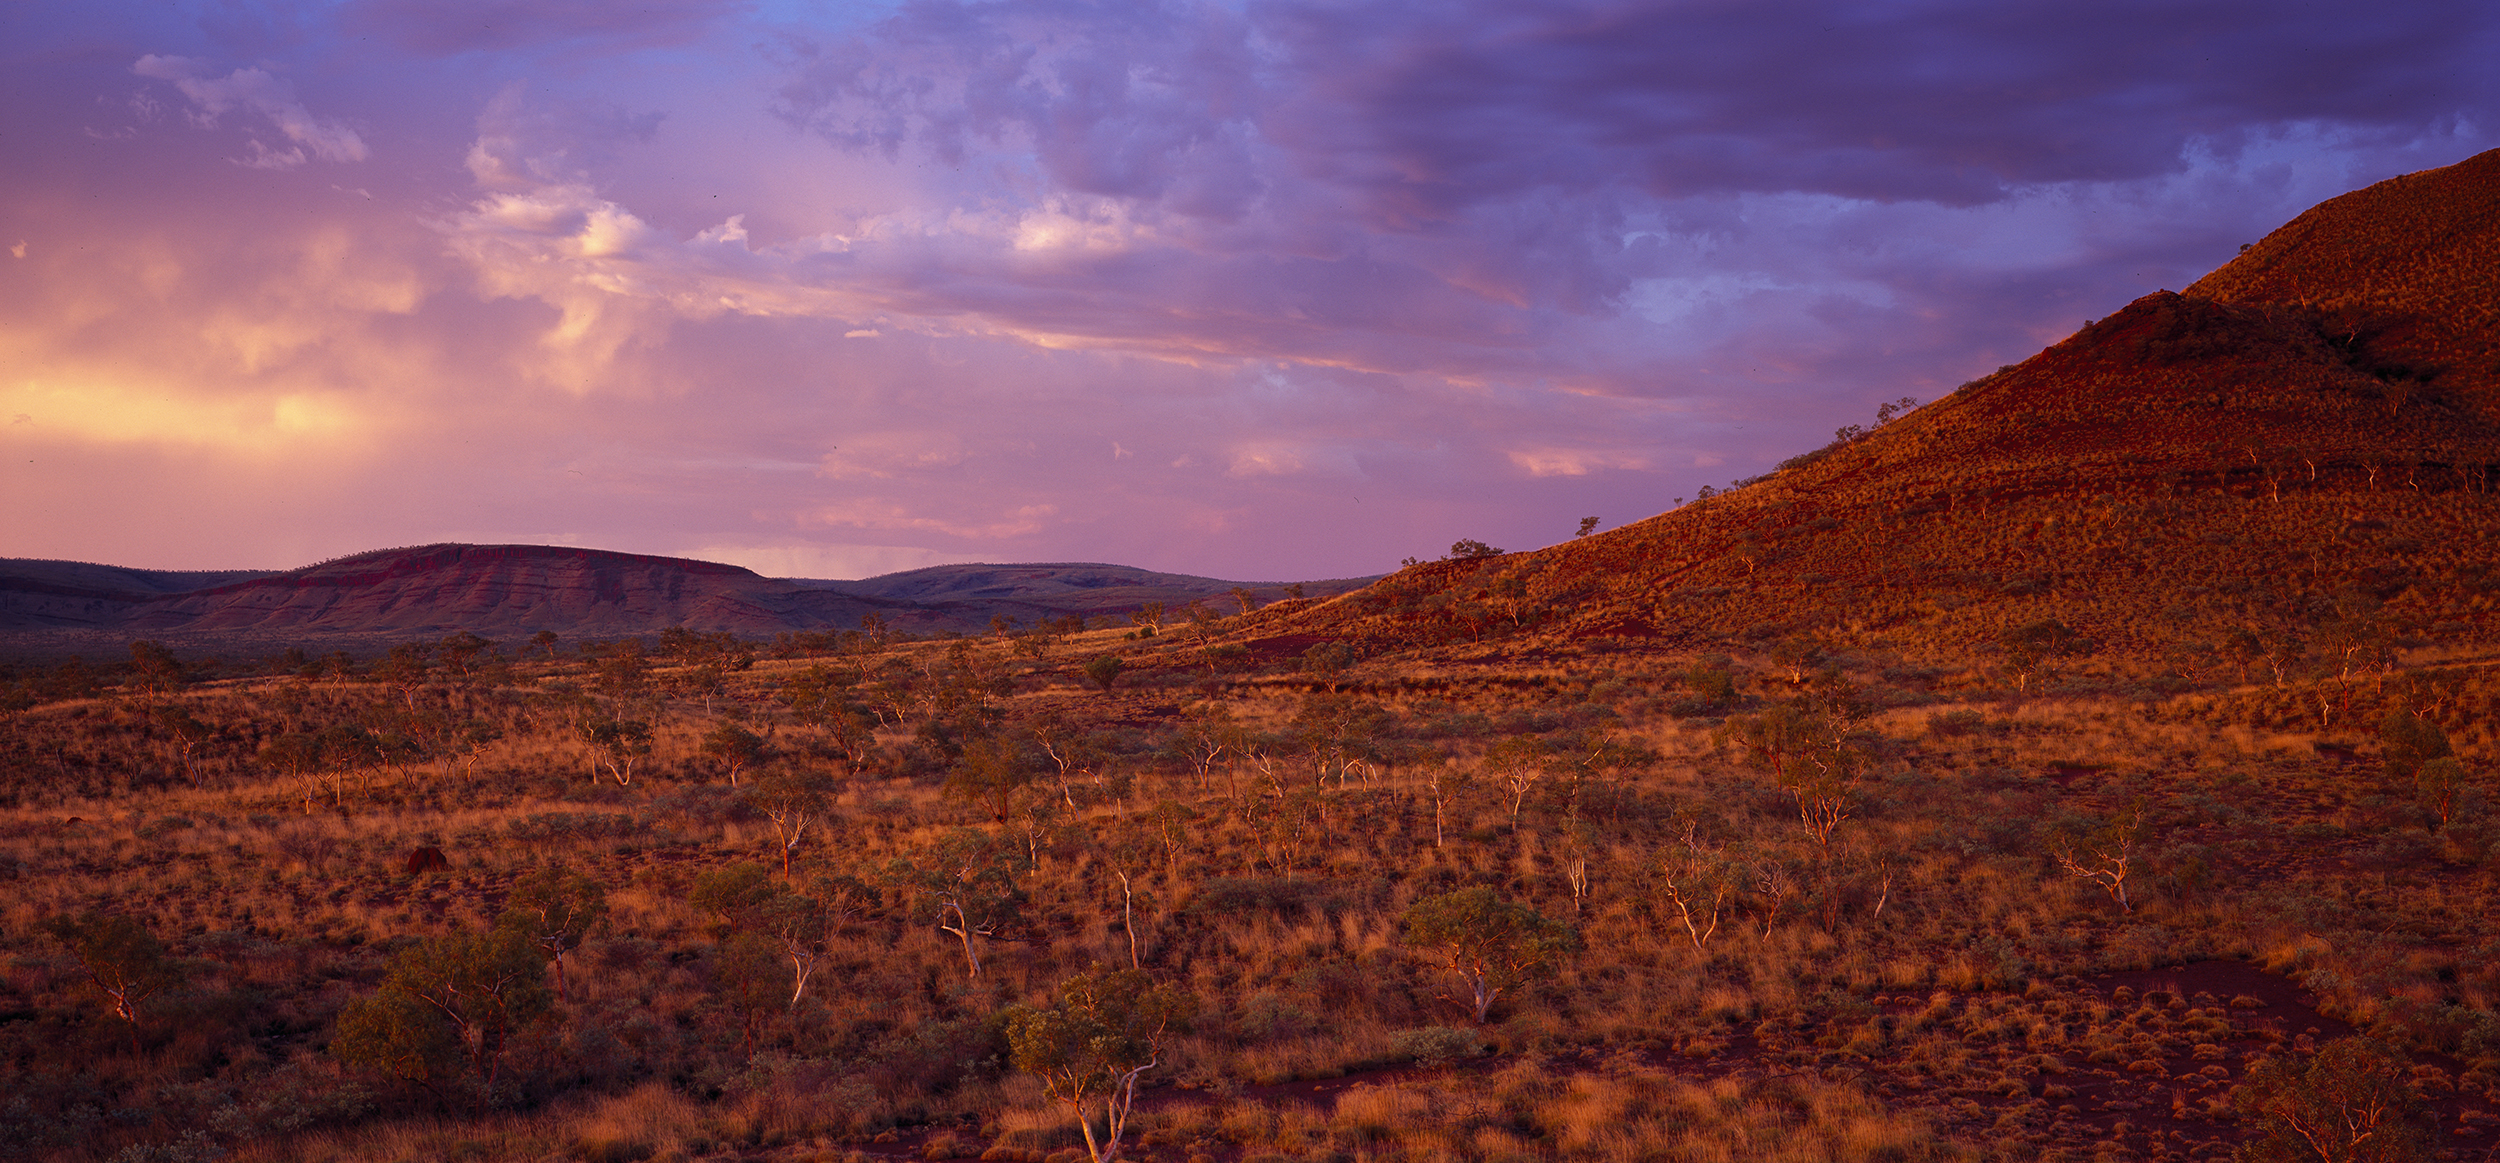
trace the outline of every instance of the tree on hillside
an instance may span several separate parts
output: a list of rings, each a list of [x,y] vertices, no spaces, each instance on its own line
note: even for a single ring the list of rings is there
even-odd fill
[[[1566,822],[1575,825],[1579,819],[1585,784],[1595,783],[1600,791],[1608,792],[1608,801],[1613,804],[1619,798],[1612,792],[1630,773],[1655,767],[1663,758],[1658,752],[1603,725],[1592,725],[1570,737],[1558,753],[1565,763],[1568,780]]]
[[[1699,841],[1696,826],[1688,820],[1680,850],[1663,859],[1656,883],[1675,911],[1697,953],[1702,952],[1743,883],[1739,869],[1714,846]]]
[[[2434,723],[2408,710],[2398,709],[2388,714],[2381,723],[2380,734],[2383,767],[2389,780],[2399,785],[2415,782],[2415,776],[2424,763],[2453,755],[2453,747],[2444,730]]]
[[[1577,947],[1577,938],[1566,924],[1544,917],[1529,906],[1503,900],[1490,887],[1478,886],[1420,900],[1410,907],[1403,917],[1403,932],[1409,945],[1439,951],[1449,969],[1464,980],[1470,993],[1466,999],[1441,998],[1472,1014],[1475,1023],[1484,1024],[1494,1003],[1504,993],[1542,974],[1559,956]]]
[[[765,761],[771,752],[764,738],[736,723],[724,722],[715,726],[704,738],[700,746],[701,754],[721,765],[731,786],[737,787],[741,771]]]
[[[1130,621],[1143,629],[1146,636],[1152,636],[1160,632],[1165,614],[1165,604],[1160,601],[1147,601],[1129,615]]]
[[[1102,654],[1088,661],[1083,666],[1083,672],[1103,693],[1108,694],[1125,668],[1125,662],[1116,654]]]
[[[798,1007],[842,926],[863,915],[875,897],[866,885],[850,876],[819,876],[804,890],[773,882],[764,866],[744,863],[700,874],[688,901],[698,909],[719,918],[716,933],[726,936],[740,934],[766,942],[791,969],[786,1001],[795,1025]]]
[[[1331,694],[1337,693],[1346,671],[1352,667],[1359,657],[1355,648],[1346,642],[1328,641],[1315,644],[1307,649],[1301,657],[1302,668],[1324,683]]]
[[[1293,720],[1294,738],[1299,750],[1310,760],[1317,784],[1322,785],[1333,778],[1341,791],[1358,775],[1369,781],[1384,756],[1378,740],[1395,730],[1396,715],[1380,702],[1348,695],[1314,694],[1305,697]]]
[[[582,729],[597,761],[621,787],[632,783],[637,765],[653,753],[653,730],[650,724],[639,720],[602,716],[587,722]]]
[[[523,934],[554,968],[558,1001],[567,999],[565,957],[580,945],[607,913],[607,891],[591,877],[550,865],[515,882],[497,925]]]
[[[1505,552],[1480,540],[1472,539],[1462,539],[1453,543],[1445,560],[1473,560],[1500,556]]]
[[[321,744],[318,735],[310,732],[288,732],[274,737],[264,744],[255,756],[256,762],[298,788],[305,813],[309,814],[320,787]]]
[[[1552,749],[1543,739],[1530,735],[1515,735],[1502,739],[1486,752],[1483,765],[1488,774],[1509,792],[1509,816],[1515,829],[1526,796],[1545,775]]]
[[[161,942],[137,918],[94,912],[46,918],[38,927],[67,947],[87,974],[91,986],[102,996],[111,1012],[127,1024],[133,1056],[142,1053],[138,1030],[141,1009],[148,999],[181,983],[180,969]]]
[[[1108,757],[1096,741],[1082,734],[1061,715],[1052,712],[1025,723],[1026,734],[1037,744],[1049,761],[1061,793],[1060,802],[1071,811],[1078,807],[1073,797],[1073,785],[1078,776],[1090,773]]]
[[[357,724],[337,723],[324,728],[317,737],[318,770],[325,773],[333,795],[334,807],[344,812],[344,786],[348,779],[380,765],[386,757],[381,741],[369,730]],[[308,796],[305,806],[308,813],[312,809]]]
[[[818,663],[786,681],[775,697],[790,709],[796,719],[822,733],[826,741],[840,751],[854,772],[866,767],[879,748],[874,734],[882,719],[854,696],[862,675],[850,667],[829,667]]]
[[[1438,849],[1445,847],[1447,809],[1450,803],[1462,797],[1473,784],[1473,772],[1452,762],[1450,757],[1435,753],[1425,753],[1412,758],[1424,769],[1427,789],[1433,805],[1434,847]]]
[[[2329,1043],[2305,1064],[2287,1057],[2261,1058],[2248,1071],[2245,1084],[2233,1091],[2233,1105],[2257,1127],[2258,1137],[2244,1148],[2240,1157],[2255,1163],[2405,1163],[2432,1158],[2436,1127],[2409,1085],[2410,1061],[2405,1055],[2365,1036],[2352,1036]]]
[[[766,1018],[789,1004],[795,1028],[795,1003],[785,1003],[781,950],[765,935],[748,931],[735,931],[726,935],[715,947],[710,965],[715,993],[738,1015],[744,1054],[751,1063],[755,1055],[757,1035]]]
[[[1774,665],[1786,674],[1788,683],[1793,687],[1804,687],[1810,673],[1823,663],[1824,656],[1819,644],[1809,638],[1793,635],[1776,640],[1770,651],[1770,658]]]
[[[2451,822],[2458,796],[2467,784],[2467,775],[2460,761],[2453,756],[2443,756],[2424,763],[2416,770],[2416,786],[2423,806],[2435,815],[2443,827]]]
[[[1092,1163],[1109,1163],[1118,1157],[1141,1077],[1161,1064],[1168,1039],[1178,1031],[1193,1007],[1193,999],[1176,987],[1157,985],[1142,970],[1130,969],[1069,978],[1058,987],[1056,1003],[1043,1007],[1020,1007],[1007,1014],[1005,1024],[1013,1066],[1041,1078],[1047,1095],[1067,1105],[1079,1123]]]
[[[1709,713],[1721,711],[1734,706],[1738,698],[1735,674],[1731,659],[1725,655],[1704,655],[1680,676],[1682,683],[1694,697],[1692,702],[1676,713],[1682,714],[1690,712]]]
[[[651,667],[639,639],[627,638],[614,643],[595,663],[592,686],[610,700],[612,714],[622,714],[626,705],[644,697],[649,690]]]
[[[2100,886],[2124,912],[2132,912],[2127,885],[2144,828],[2145,806],[2141,801],[2106,819],[2078,819],[2065,821],[2051,831],[2050,848],[2052,857],[2066,873]]]
[[[460,630],[446,637],[435,645],[444,670],[453,681],[465,683],[477,677],[484,659],[493,657],[494,642],[466,630]]]
[[[976,939],[997,936],[1019,924],[1026,898],[1017,881],[1020,864],[1016,845],[973,829],[957,829],[924,853],[891,862],[886,879],[917,899],[941,930],[957,937],[967,962],[967,976],[977,978],[982,968]]]
[[[1750,764],[1770,773],[1777,784],[1792,796],[1804,833],[1828,854],[1832,833],[1850,817],[1867,756],[1848,740],[1848,714],[1835,710],[1827,697],[1824,707],[1802,699],[1776,705],[1757,715],[1744,715],[1731,718],[1720,736],[1743,745]]]
[[[775,830],[784,878],[790,876],[793,854],[810,825],[825,819],[838,783],[830,773],[810,765],[791,763],[766,767],[753,778],[741,798],[767,816]]]
[[[382,1071],[433,1088],[464,1067],[477,1086],[480,1107],[493,1098],[501,1067],[516,1037],[553,1011],[546,984],[547,962],[531,939],[517,928],[499,928],[485,932],[455,932],[420,942],[399,952],[379,992],[344,1009],[329,1051],[345,1063]]]
[[[421,643],[401,643],[391,649],[387,655],[372,668],[371,677],[399,692],[409,711],[414,712],[416,696],[432,678],[432,645]]]
[[[2008,667],[2018,678],[2018,691],[2027,692],[2029,678],[2049,660],[2085,649],[2083,639],[2071,628],[2056,620],[2044,620],[2006,631],[1998,637]]]
[[[1013,815],[1015,794],[1036,780],[1041,771],[1015,739],[986,735],[968,740],[941,789],[942,794],[986,811],[998,825],[1005,825]]]
[[[155,708],[148,717],[173,739],[187,777],[196,784],[198,777],[196,758],[197,748],[214,734],[214,729],[194,716],[184,707],[170,703]]]
[[[187,684],[182,664],[172,651],[161,643],[151,640],[138,640],[129,645],[134,685],[146,696],[161,696],[181,689]]]

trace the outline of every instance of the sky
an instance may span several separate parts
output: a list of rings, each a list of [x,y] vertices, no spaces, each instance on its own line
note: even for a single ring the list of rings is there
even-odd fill
[[[2100,3],[1541,0],[795,3],[788,0],[103,0],[0,6],[0,553],[161,569],[286,568],[369,549],[447,541],[561,544],[729,561],[775,576],[851,578],[953,561],[1101,561],[1254,582],[1371,575],[1471,538],[1515,551],[1568,539],[1586,515],[1611,529],[1766,469],[1904,396],[1930,402],[2155,289],[2180,289],[2305,208],[2347,190],[2500,145],[2500,11],[2484,0],[2106,0]]]

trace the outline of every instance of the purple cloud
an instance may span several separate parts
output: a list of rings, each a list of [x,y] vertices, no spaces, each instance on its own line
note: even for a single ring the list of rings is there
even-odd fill
[[[249,138],[250,155],[239,162],[253,168],[284,169],[304,164],[309,156],[332,162],[363,161],[369,153],[356,131],[335,120],[317,117],[304,108],[288,82],[260,68],[242,68],[217,78],[205,62],[189,58],[151,54],[141,57],[131,68],[136,75],[169,82],[193,104],[192,118],[202,125],[214,125],[220,116],[239,109],[255,114],[290,144],[275,149],[258,137]]]

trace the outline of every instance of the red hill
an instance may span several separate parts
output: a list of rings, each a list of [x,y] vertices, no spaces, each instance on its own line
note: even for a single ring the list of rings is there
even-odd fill
[[[1702,642],[1799,634],[1935,657],[1965,656],[2011,629],[2055,620],[2105,649],[2196,664],[2236,635],[2308,650],[2329,632],[2395,641],[2488,644],[2500,630],[2491,613],[2500,562],[2484,536],[2500,519],[2491,491],[2500,442],[2500,151],[2349,194],[2313,209],[2184,292],[2150,294],[2039,354],[1850,443],[1799,458],[1770,479],[1607,533],[1528,554],[1420,566],[1266,630],[1351,637],[1389,644],[1594,635]]]

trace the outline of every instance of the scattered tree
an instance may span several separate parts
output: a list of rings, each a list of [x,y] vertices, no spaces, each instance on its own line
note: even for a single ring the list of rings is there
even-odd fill
[[[1015,738],[986,736],[968,740],[941,789],[944,795],[984,810],[1002,827],[1013,817],[1016,794],[1036,780],[1040,769]]]
[[[551,1014],[553,1004],[546,986],[547,959],[522,929],[501,927],[484,933],[458,932],[420,942],[400,952],[378,994],[353,1003],[342,1013],[330,1053],[349,1064],[375,1068],[431,1087],[457,1064],[465,1067],[478,1087],[479,1105],[492,1100],[504,1059],[516,1035]]]
[[[134,685],[142,694],[153,697],[173,693],[187,685],[183,667],[176,655],[162,643],[150,640],[139,640],[129,644]]]
[[[2258,1137],[2244,1148],[2240,1157],[2255,1163],[2411,1163],[2432,1158],[2436,1130],[2410,1086],[2411,1066],[2405,1056],[2369,1038],[2356,1035],[2331,1042],[2304,1065],[2287,1057],[2262,1058],[2247,1071],[2246,1082],[2233,1093],[2234,1106],[2258,1128]]]
[[[2453,755],[2453,748],[2444,731],[2436,724],[2408,710],[2398,709],[2388,714],[2381,725],[2382,762],[2388,779],[2398,785],[2414,783],[2419,770],[2431,761]]]
[[[2465,769],[2455,756],[2442,756],[2422,763],[2415,773],[2416,784],[2423,806],[2435,814],[2443,827],[2451,822],[2458,796],[2467,784]]]
[[[1725,733],[1745,747],[1750,762],[1759,770],[1767,770],[1779,786],[1791,793],[1804,833],[1826,852],[1833,833],[1853,812],[1856,789],[1867,757],[1847,740],[1847,716],[1800,701],[1779,704],[1758,715],[1742,716],[1730,720]]]
[[[1484,765],[1494,778],[1510,792],[1510,820],[1515,829],[1526,796],[1544,776],[1551,748],[1543,739],[1530,735],[1515,735],[1502,739],[1487,751]]]
[[[128,1024],[131,1049],[135,1057],[142,1052],[138,1034],[141,1007],[150,998],[181,983],[181,973],[163,944],[137,919],[117,914],[87,913],[51,917],[40,923],[42,930],[67,946],[114,1015]]]
[[[1188,1017],[1194,1000],[1176,987],[1155,985],[1142,970],[1128,969],[1070,978],[1060,984],[1056,1003],[1047,1007],[1025,1007],[1009,1012],[1005,1023],[1013,1066],[1040,1078],[1049,1097],[1068,1105],[1080,1125],[1092,1163],[1109,1163],[1118,1157],[1141,1077],[1161,1064],[1168,1039]]]
[[[1322,680],[1331,694],[1338,690],[1344,673],[1352,667],[1358,656],[1354,647],[1344,642],[1329,641],[1315,644],[1307,649],[1302,656],[1302,668]]]
[[[489,656],[496,644],[465,629],[446,637],[437,644],[436,650],[446,673],[456,682],[467,682],[477,676],[481,658]]]
[[[598,762],[621,787],[632,783],[638,763],[653,753],[653,731],[651,725],[640,720],[603,717],[588,722],[583,729]]]
[[[1564,923],[1546,918],[1529,906],[1502,900],[1491,887],[1479,886],[1419,900],[1404,914],[1404,936],[1409,945],[1440,950],[1449,969],[1458,974],[1470,989],[1468,999],[1442,998],[1470,1013],[1478,1024],[1484,1024],[1495,1001],[1504,993],[1542,974],[1556,958],[1577,946],[1577,938]]]
[[[887,879],[919,899],[934,916],[938,928],[959,938],[966,961],[968,977],[977,978],[982,970],[976,939],[1000,935],[1020,921],[1026,897],[1017,883],[1018,863],[1014,846],[973,829],[961,829],[944,838],[935,848],[915,859],[899,859],[889,866]]]
[[[567,1000],[565,959],[607,915],[607,891],[591,877],[550,865],[515,882],[497,925],[524,935],[554,969],[558,1001]]]
[[[2071,821],[2055,830],[2051,838],[2051,855],[2066,873],[2099,885],[2124,912],[2132,912],[2127,886],[2143,827],[2145,808],[2141,802],[2106,820]]]
[[[2049,659],[2083,651],[2085,645],[2075,631],[2061,622],[2047,619],[2004,632],[1999,640],[2008,668],[2018,677],[2018,691],[2027,692],[2029,678]]]
[[[760,763],[769,757],[769,749],[764,738],[738,724],[725,722],[717,725],[705,736],[701,744],[701,754],[721,765],[731,786],[736,788],[742,770]]]
[[[196,759],[197,748],[214,734],[213,729],[181,706],[169,703],[157,707],[149,714],[152,721],[171,736],[180,755],[186,777],[196,783],[198,779]]]
[[[1699,842],[1694,825],[1687,823],[1681,851],[1667,857],[1660,870],[1659,886],[1675,910],[1696,952],[1704,951],[1739,885],[1730,866],[1717,850]]]
[[[790,876],[793,854],[810,825],[825,817],[836,784],[831,774],[809,765],[793,763],[765,768],[751,781],[742,798],[766,815],[775,829],[783,876]]]
[[[1123,660],[1118,655],[1104,654],[1087,661],[1083,666],[1083,672],[1103,693],[1108,694],[1125,668]]]

